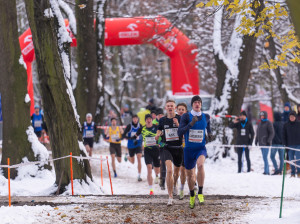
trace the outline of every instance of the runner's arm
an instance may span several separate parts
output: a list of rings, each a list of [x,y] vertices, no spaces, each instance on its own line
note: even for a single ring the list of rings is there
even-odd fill
[[[127,133],[129,132],[131,128],[131,124],[128,124],[125,129],[122,135],[123,140],[124,138],[128,139]]]
[[[210,121],[210,116],[207,114],[205,114],[207,122],[207,126],[206,130],[207,128],[207,133],[210,134],[211,134]]]
[[[186,113],[184,114],[183,114],[180,120],[180,122],[178,130],[178,134],[179,136],[183,136],[192,126],[190,124],[189,119],[189,115],[190,114]]]

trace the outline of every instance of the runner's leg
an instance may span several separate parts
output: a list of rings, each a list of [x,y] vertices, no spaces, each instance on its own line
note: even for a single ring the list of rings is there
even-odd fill
[[[203,188],[205,176],[204,165],[205,160],[205,156],[203,155],[201,155],[197,160],[197,166],[198,170],[197,177],[198,186],[199,188],[201,187]],[[201,191],[200,193],[202,193]]]
[[[171,160],[167,160],[165,161],[167,172],[166,179],[167,183],[167,187],[169,196],[169,198],[173,198],[173,187],[174,185],[173,172],[172,168],[173,164]]]

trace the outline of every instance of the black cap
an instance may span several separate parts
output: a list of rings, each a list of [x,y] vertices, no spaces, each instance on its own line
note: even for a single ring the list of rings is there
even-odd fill
[[[158,108],[156,111],[156,115],[164,114],[163,109],[162,108]]]
[[[260,116],[264,116],[264,119],[267,119],[268,117],[268,115],[266,111],[261,111],[260,114]]]
[[[145,116],[145,120],[146,122],[147,118],[151,118],[152,120],[152,118],[151,114],[146,114]]]
[[[289,114],[289,116],[295,116],[296,118],[297,115],[295,111],[291,111]]]
[[[196,95],[192,97],[191,102],[191,107],[195,101],[200,101],[202,105],[202,100],[200,96]]]
[[[240,116],[243,115],[247,117],[246,111],[241,111],[240,114]]]

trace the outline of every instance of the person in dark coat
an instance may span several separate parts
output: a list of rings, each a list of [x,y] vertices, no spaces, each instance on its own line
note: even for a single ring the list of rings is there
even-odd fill
[[[299,120],[300,122],[300,104],[298,104],[297,107],[298,114],[297,115],[297,120]]]
[[[300,121],[296,120],[296,115],[297,115],[295,111],[291,111],[289,115],[289,121],[284,124],[283,129],[283,145],[286,146],[300,150]],[[288,150],[289,159],[290,161],[295,160],[295,156],[296,157],[296,161],[300,159],[300,151],[296,151],[291,149]],[[291,177],[295,177],[296,171],[295,166],[291,165]],[[298,167],[297,170],[297,174],[299,178],[300,176],[300,168]],[[300,166],[300,160],[296,162],[297,166],[299,166]]]
[[[230,128],[234,128],[237,129],[237,134],[238,132],[237,139],[237,145],[252,145],[252,144],[254,137],[254,132],[252,124],[248,120],[247,115],[245,111],[240,112],[240,116],[235,118],[235,120],[231,123],[229,125]],[[241,173],[242,169],[242,156],[244,151],[246,153],[245,154],[247,162],[247,172],[251,172],[251,165],[249,153],[249,148],[247,147],[237,147],[238,159],[238,173]]]
[[[282,118],[283,122],[287,122],[289,119],[289,114],[291,110],[291,106],[289,102],[286,102],[284,106],[284,110],[282,114]]]
[[[269,147],[267,146],[271,146],[273,137],[274,137],[274,131],[272,123],[268,120],[268,115],[266,111],[261,111],[260,114],[260,122],[258,125],[256,133],[256,139],[255,141],[256,145],[262,146],[261,149],[262,154],[264,162],[264,175],[268,175],[270,174],[269,170],[268,155],[269,151]]]
[[[274,131],[275,134],[272,142],[272,146],[277,147],[281,147],[283,146],[282,141],[282,132],[284,123],[281,119],[281,113],[279,112],[274,112],[274,121],[273,125]],[[281,174],[283,170],[284,160],[284,149],[282,148],[272,148],[270,157],[273,164],[275,170],[273,174],[271,175],[276,175]],[[279,169],[275,158],[277,151],[279,156],[280,162],[280,164]]]

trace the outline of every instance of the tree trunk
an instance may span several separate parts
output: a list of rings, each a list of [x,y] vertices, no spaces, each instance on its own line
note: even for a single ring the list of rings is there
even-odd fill
[[[275,73],[277,86],[280,93],[281,97],[283,103],[288,102],[289,102],[289,99],[288,94],[285,88],[283,88],[283,84],[284,84],[281,73],[280,68],[281,67],[277,67],[277,68],[273,70],[274,72]],[[269,40],[269,49],[270,55],[272,59],[275,59],[276,55],[276,49],[275,42],[271,34],[268,40]]]
[[[78,111],[82,122],[85,120],[85,116],[87,112],[95,114],[98,101],[98,95],[97,78],[98,80],[97,71],[96,39],[94,25],[93,0],[76,0],[76,5],[75,10],[77,25],[77,62],[78,66],[77,73],[78,71],[77,84],[74,92],[77,104]],[[81,8],[77,6],[83,4],[87,7]]]
[[[1,165],[7,165],[7,158],[10,158],[10,164],[16,164],[21,163],[23,158],[27,157],[29,161],[33,161],[35,158],[25,130],[30,126],[30,116],[29,103],[25,103],[25,97],[27,93],[27,73],[23,66],[19,62],[21,53],[18,35],[17,20],[16,4],[15,0],[2,0],[0,10],[0,53],[1,57],[0,64],[0,90],[2,102],[3,128],[3,144]],[[14,178],[17,176],[17,169],[11,169],[11,177]],[[7,169],[3,169],[5,177],[7,177]]]
[[[287,0],[287,3],[290,11],[294,26],[295,26],[296,32],[299,38],[300,38],[300,13],[299,15],[300,8],[300,4],[299,0]]]
[[[104,90],[105,83],[104,62],[105,54],[104,50],[105,32],[105,24],[107,1],[105,0],[98,0],[97,5],[97,13],[98,11],[96,18],[96,42],[97,48],[96,46],[97,52],[97,64],[98,84],[99,82],[98,91],[98,95],[97,99],[99,99],[97,106],[100,113],[96,113],[95,119],[96,123],[101,123],[102,125],[105,114],[105,88]]]
[[[66,77],[67,72],[64,63],[68,63],[70,60],[60,57],[64,50],[58,46],[62,41],[58,31],[62,32],[63,27],[59,27],[58,19],[61,14],[57,6],[55,1],[49,2],[49,0],[33,1],[35,0],[26,0],[26,6],[27,14],[33,38],[34,45],[42,97],[47,124],[51,141],[51,147],[53,151],[53,158],[56,158],[69,155],[71,151],[76,156],[82,155],[87,156],[79,149],[78,138],[78,122],[76,122],[76,109],[71,103],[72,92],[70,92],[70,86]],[[57,186],[61,179],[61,184],[58,190],[61,193],[65,191],[65,187],[70,183],[70,159],[66,159],[58,160],[54,162]],[[73,159],[73,167],[74,179],[86,180],[87,176],[92,177],[89,162],[85,159],[83,163]],[[49,18],[44,16],[45,10],[51,8],[54,16]],[[63,43],[65,49],[68,47],[69,43]]]

